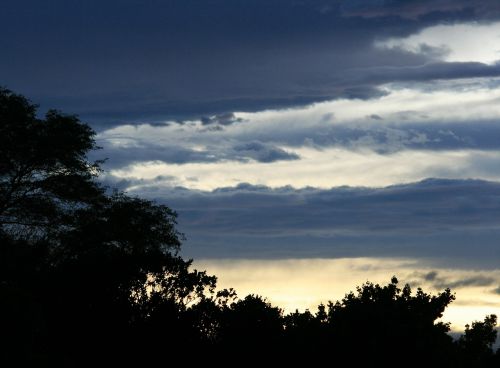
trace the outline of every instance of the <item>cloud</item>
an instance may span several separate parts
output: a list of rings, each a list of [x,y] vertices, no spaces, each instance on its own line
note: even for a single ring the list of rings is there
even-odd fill
[[[403,0],[381,1],[352,1],[347,0],[338,2],[343,13],[347,16],[380,17],[391,16],[395,16],[414,19],[429,17],[443,17],[447,12],[457,16],[461,13],[464,17],[468,14],[472,14],[480,19],[495,19],[500,13],[500,7],[495,0]]]
[[[437,57],[429,52],[414,53],[402,48],[378,48],[373,46],[377,40],[404,39],[444,22],[468,24],[497,16],[498,5],[493,2],[475,2],[428,1],[424,2],[318,1],[258,0],[249,5],[241,1],[219,0],[202,4],[193,0],[139,3],[133,0],[87,1],[83,4],[59,0],[53,0],[49,8],[34,0],[27,0],[21,3],[11,2],[3,7],[0,16],[0,41],[4,56],[0,61],[2,84],[27,95],[44,108],[56,108],[79,115],[98,129],[128,123],[158,122],[204,116],[203,121],[211,126],[216,120],[220,126],[234,121],[229,118],[234,111],[254,111],[301,106],[340,98],[363,99],[380,97],[379,84],[402,80],[427,80],[499,75],[492,65],[459,65],[451,63],[427,65]]]
[[[186,255],[198,258],[267,258],[388,257],[415,257],[455,267],[496,267],[499,261],[497,249],[500,238],[500,207],[497,199],[500,195],[500,184],[473,180],[435,180],[378,188],[339,187],[326,190],[314,188],[295,189],[290,187],[271,188],[246,184],[205,192],[153,183],[132,188],[131,193],[154,199],[173,207],[179,214],[179,227],[189,237],[183,249]],[[440,286],[461,287],[486,285],[488,279],[470,278],[442,280],[440,275],[427,274],[420,279]]]
[[[283,160],[298,160],[299,156],[294,153],[289,153],[282,149],[268,144],[264,144],[261,142],[254,141],[251,142],[240,144],[233,147],[234,151],[237,153],[237,157],[241,157],[243,160],[247,158],[251,158],[259,162],[268,163]]]
[[[480,276],[476,276],[478,277],[474,277],[444,282],[440,285],[436,285],[436,287],[442,286],[441,288],[445,287],[454,288],[473,287],[477,287],[490,286],[496,282],[496,280],[490,277]]]
[[[171,176],[159,175],[151,179],[145,180],[146,179],[134,178],[120,179],[112,176],[106,175],[100,176],[100,182],[107,190],[112,191],[116,190],[121,191],[125,191],[127,190],[132,191],[140,188],[149,186],[153,185],[157,186],[161,185],[166,186],[173,187],[178,184],[178,182],[175,177]],[[189,180],[196,180],[196,178],[189,178]]]
[[[361,70],[354,69],[346,70],[343,76],[344,80],[338,82],[349,83],[353,83],[374,84],[378,85],[391,82],[418,81],[426,81],[454,79],[489,77],[496,77],[500,76],[500,64],[494,62],[490,65],[480,62],[473,61],[457,62],[445,62],[433,61],[428,63],[408,66],[389,66],[373,67],[369,69]]]
[[[423,281],[435,290],[442,290],[449,287],[452,290],[465,288],[486,287],[491,286],[498,282],[498,278],[493,277],[490,275],[485,275],[479,271],[472,274],[462,274],[459,272],[454,275],[449,273],[442,273],[436,270],[425,273],[419,272],[414,272],[410,277],[418,279],[411,282],[412,284],[420,286]]]
[[[380,116],[376,114],[372,114],[367,117],[374,120],[382,120],[384,119]]]
[[[226,126],[224,125],[230,125],[236,123],[243,122],[244,120],[235,116],[234,113],[225,113],[207,117],[203,117],[200,119],[202,123],[202,125],[210,125],[214,124]]]
[[[494,138],[500,134],[500,126],[496,123],[500,117],[500,79],[477,78],[453,82],[445,81],[430,83],[394,83],[382,86],[384,95],[376,99],[361,100],[344,99],[320,103],[309,106],[284,110],[268,110],[251,113],[238,112],[197,120],[169,121],[159,124],[122,125],[102,131],[98,134],[98,144],[105,149],[94,154],[95,158],[110,157],[105,166],[109,169],[123,169],[131,165],[147,166],[167,164],[183,165],[220,163],[219,167],[209,167],[223,174],[232,167],[235,171],[231,176],[238,178],[239,163],[249,163],[239,181],[255,182],[252,172],[264,175],[260,167],[249,167],[254,163],[282,162],[284,166],[268,172],[273,175],[278,172],[282,175],[285,166],[297,171],[297,178],[304,170],[313,175],[314,169],[296,166],[292,161],[302,161],[308,165],[318,166],[318,172],[337,170],[339,175],[330,185],[387,185],[395,182],[389,175],[385,181],[362,182],[354,180],[341,182],[340,177],[355,177],[359,175],[354,165],[348,173],[342,161],[361,164],[360,170],[371,172],[386,162],[396,166],[402,165],[397,179],[404,181],[414,181],[430,176],[449,176],[463,170],[459,177],[473,177],[496,180],[498,171],[494,169],[497,162],[495,152],[500,150],[500,141]],[[408,159],[419,155],[429,158],[425,172],[419,170],[423,163],[414,166],[413,172],[401,176]],[[273,186],[292,184],[322,186],[314,176],[309,183],[296,181],[272,183],[263,175],[262,183]],[[376,164],[365,167],[361,160],[364,156],[372,158]],[[222,180],[219,185],[227,186],[235,183]],[[178,167],[165,167],[166,170],[180,171]],[[193,171],[195,166],[181,170]],[[194,171],[187,176],[197,176]],[[471,167],[466,173],[463,167]],[[384,158],[378,155],[393,155]]]
[[[424,280],[429,281],[434,281],[436,278],[438,273],[436,271],[432,271],[427,273],[423,276]]]
[[[286,151],[269,143],[265,143],[254,141],[249,143],[234,145],[222,145],[218,147],[213,146],[195,149],[185,148],[180,145],[169,147],[147,143],[136,146],[106,146],[104,154],[112,159],[106,165],[107,168],[125,167],[130,165],[139,164],[146,162],[154,162],[162,164],[212,163],[226,161],[243,162],[254,161],[264,163],[269,163],[284,160],[297,160],[301,157],[295,153]],[[92,156],[102,156],[103,152],[95,152]]]
[[[377,47],[392,49],[399,49],[418,54],[425,54],[434,59],[443,60],[449,62],[477,62],[487,64],[493,64],[500,60],[500,49],[498,46],[498,40],[500,36],[500,23],[496,22],[487,24],[458,24],[438,25],[423,29],[417,33],[407,37],[401,38],[391,38],[380,41],[376,43]]]
[[[253,160],[206,162],[197,163],[171,164],[159,161],[150,161],[135,163],[125,167],[113,168],[109,173],[120,178],[137,178],[150,179],[160,175],[171,175],[176,177],[179,184],[191,189],[211,190],[221,187],[232,187],[242,182],[265,185],[273,188],[292,186],[296,188],[317,187],[324,189],[344,185],[355,186],[378,187],[413,181],[422,180],[428,177],[457,178],[463,179],[474,178],[500,181],[500,151],[462,150],[442,150],[438,151],[420,150],[406,150],[389,153],[380,153],[362,149],[356,150],[332,148],[317,149],[313,148],[302,148],[292,150],[300,159],[270,156],[275,159],[282,158],[272,163],[265,162],[269,159],[267,151],[245,153],[245,155],[255,155]],[[193,183],[185,178],[196,176],[199,180]]]

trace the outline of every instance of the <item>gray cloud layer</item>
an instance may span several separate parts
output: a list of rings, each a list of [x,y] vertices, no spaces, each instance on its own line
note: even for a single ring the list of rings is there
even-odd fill
[[[387,37],[403,37],[433,24],[488,20],[498,17],[498,4],[493,1],[395,1],[386,2],[335,0],[258,0],[250,2],[235,0],[198,1],[192,0],[160,1],[115,0],[105,1],[52,0],[48,1],[24,0],[2,4],[0,16],[0,44],[3,56],[0,60],[0,83],[26,94],[45,107],[53,107],[79,114],[97,127],[127,121],[160,121],[170,118],[201,116],[241,110],[250,111],[268,108],[294,106],[340,97],[367,98],[377,95],[376,85],[389,81],[424,80],[499,75],[498,66],[488,66],[476,63],[445,63],[429,64],[433,55],[408,53],[401,50],[384,50],[373,47],[374,40]]]
[[[461,262],[469,267],[497,267],[499,261],[498,244],[500,240],[500,183],[472,180],[445,180],[432,179],[417,183],[393,186],[379,189],[344,187],[322,190],[311,188],[297,190],[287,187],[276,189],[242,184],[234,188],[223,188],[210,192],[199,192],[180,188],[169,189],[153,183],[140,189],[140,195],[160,200],[178,211],[180,227],[188,237],[184,250],[188,256],[216,258],[259,258],[373,256],[432,257],[435,261],[460,266]]]

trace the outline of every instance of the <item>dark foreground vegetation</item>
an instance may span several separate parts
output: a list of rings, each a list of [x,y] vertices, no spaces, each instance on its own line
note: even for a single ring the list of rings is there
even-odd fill
[[[265,365],[269,363],[324,362],[331,366],[362,366],[491,367],[500,365],[499,353],[492,350],[496,335],[496,315],[487,316],[482,322],[474,322],[456,342],[448,334],[449,324],[436,321],[455,297],[449,289],[432,296],[419,289],[413,293],[408,285],[400,287],[395,277],[385,286],[367,283],[345,296],[342,301],[320,305],[315,312],[285,314],[260,296],[250,295],[240,299],[233,290],[216,290],[216,278],[191,268],[191,261],[182,259],[178,253],[182,238],[175,228],[176,213],[167,207],[103,188],[96,180],[100,171],[99,162],[89,162],[86,154],[95,147],[94,132],[75,117],[49,110],[44,119],[36,118],[36,107],[23,97],[2,89],[0,93],[0,329],[3,342],[0,346],[0,365],[5,366],[117,366],[121,365],[156,366],[207,364],[212,365],[239,365],[246,362]]]

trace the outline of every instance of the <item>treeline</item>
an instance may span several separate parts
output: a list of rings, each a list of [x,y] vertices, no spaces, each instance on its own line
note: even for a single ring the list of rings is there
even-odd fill
[[[0,365],[5,366],[149,366],[209,364],[213,365],[266,364],[323,363],[334,366],[396,366],[491,367],[500,365],[500,354],[492,349],[496,336],[496,315],[487,316],[482,322],[474,322],[456,342],[449,336],[449,324],[437,321],[455,297],[449,289],[432,296],[419,289],[413,293],[409,286],[400,287],[395,277],[385,286],[366,283],[340,301],[319,306],[317,310],[287,314],[255,294],[239,299],[234,290],[216,290],[216,277],[191,268],[191,261],[182,259],[178,254],[183,236],[176,229],[176,213],[167,207],[106,189],[97,182],[101,162],[89,162],[86,153],[96,148],[93,130],[73,116],[50,110],[44,118],[37,117],[37,107],[22,96],[0,88],[0,330],[3,342],[0,346]]]

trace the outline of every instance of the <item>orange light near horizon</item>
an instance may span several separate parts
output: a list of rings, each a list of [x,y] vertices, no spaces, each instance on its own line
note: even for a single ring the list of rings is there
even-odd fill
[[[343,258],[339,259],[298,259],[276,260],[199,260],[195,262],[195,267],[206,270],[218,277],[220,288],[234,287],[240,297],[250,294],[258,294],[267,298],[274,305],[281,307],[285,313],[309,309],[314,313],[320,303],[340,300],[350,291],[355,291],[356,287],[367,281],[383,285],[388,283],[393,275],[397,276],[401,285],[409,283],[415,291],[419,285],[427,293],[436,294],[449,285],[457,298],[446,310],[442,320],[451,323],[452,331],[463,331],[465,325],[477,320],[483,320],[486,315],[493,314],[500,315],[500,296],[493,291],[500,283],[500,270],[476,271],[432,267],[414,259],[368,258]]]

